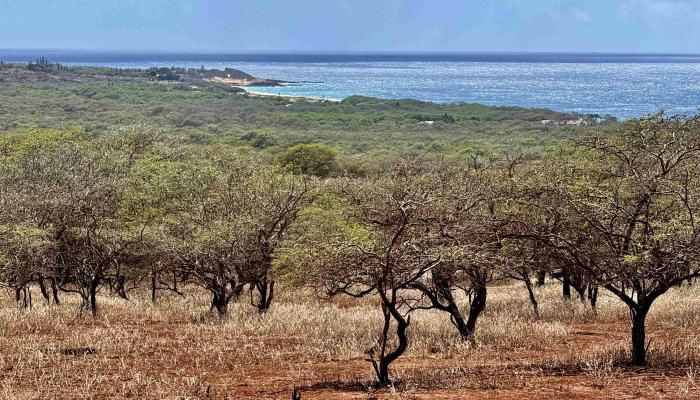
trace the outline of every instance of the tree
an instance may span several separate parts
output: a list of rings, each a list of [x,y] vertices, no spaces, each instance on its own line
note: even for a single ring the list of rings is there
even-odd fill
[[[331,296],[343,294],[358,298],[368,296],[378,296],[381,306],[383,324],[376,344],[367,351],[368,359],[372,364],[379,383],[384,384],[390,383],[389,365],[404,353],[408,345],[407,330],[410,324],[410,312],[421,306],[421,300],[411,288],[411,284],[423,278],[440,263],[439,257],[429,244],[426,221],[433,198],[434,189],[419,169],[405,163],[401,163],[393,168],[389,176],[372,179],[354,179],[344,178],[335,182],[335,192],[344,202],[343,214],[346,221],[340,225],[341,230],[330,229],[326,242],[320,242],[321,251],[311,252],[302,265],[305,281],[314,286],[322,295]]]
[[[638,120],[631,120],[613,136],[591,135],[578,142],[579,157],[571,159],[568,169],[571,180],[558,190],[562,200],[567,206],[563,213],[570,221],[571,229],[549,238],[552,245],[567,252],[575,268],[585,272],[589,277],[623,301],[629,309],[631,318],[631,362],[636,365],[645,365],[647,348],[645,322],[653,302],[673,287],[700,275],[699,242],[696,216],[700,207],[700,178],[697,173],[700,163],[700,117],[667,117],[661,113]]]
[[[24,308],[31,308],[32,304],[30,285],[35,282],[39,284],[44,298],[49,302],[51,298],[44,284],[44,277],[50,265],[53,252],[52,243],[46,239],[43,230],[20,226],[16,226],[3,232],[3,239],[0,243],[0,277],[2,277],[1,285],[14,290],[17,302],[22,301]]]
[[[229,302],[240,294],[245,284],[242,277],[242,271],[246,266],[241,251],[247,238],[246,229],[252,222],[244,219],[240,191],[244,190],[256,167],[250,160],[228,157],[224,154],[212,153],[208,159],[195,156],[173,167],[176,173],[168,173],[165,186],[175,188],[169,213],[163,221],[161,230],[167,253],[165,259],[175,263],[183,278],[207,290],[212,296],[211,308],[221,317],[226,315]]]
[[[298,217],[300,211],[310,203],[314,197],[312,191],[314,184],[310,179],[284,173],[275,167],[260,169],[241,192],[241,202],[244,206],[243,211],[246,220],[250,221],[246,241],[240,253],[246,258],[245,280],[250,286],[250,302],[262,313],[268,310],[274,297],[275,280],[272,273],[273,261],[276,252],[283,244],[289,235],[296,233],[292,228]]]
[[[252,131],[245,134],[239,138],[244,141],[249,143],[251,147],[258,149],[262,149],[278,145],[280,138],[275,132],[263,130],[261,131]]]
[[[182,192],[187,191],[189,182],[183,182],[183,176],[198,181],[187,170],[196,164],[192,162],[192,155],[176,143],[166,143],[165,147],[161,145],[146,157],[141,157],[131,170],[125,183],[127,189],[122,206],[127,214],[146,223],[140,235],[138,243],[129,250],[129,264],[132,268],[132,280],[138,283],[145,280],[149,281],[152,302],[156,303],[157,291],[165,290],[184,296],[179,285],[184,280],[176,258],[169,247],[168,236],[163,234],[165,227],[184,205],[179,200],[183,198]]]
[[[293,172],[321,177],[327,177],[337,170],[336,151],[331,147],[324,144],[313,143],[311,144],[299,144],[290,148],[281,155],[279,160],[282,166]]]
[[[307,179],[285,173],[276,167],[263,165],[252,158],[235,154],[208,152],[208,159],[196,157],[198,161],[189,160],[167,186],[180,188],[173,198],[173,209],[163,226],[164,240],[182,275],[212,293],[212,307],[222,317],[226,314],[229,302],[240,295],[245,285],[250,286],[251,302],[262,313],[269,308],[274,297],[274,278],[272,274],[272,265],[276,249],[285,241],[288,230],[305,204],[311,187]]]
[[[500,252],[499,271],[504,277],[523,282],[527,291],[533,310],[534,318],[539,318],[539,303],[532,282],[535,277],[543,284],[547,273],[552,273],[554,265],[565,266],[568,262],[562,253],[546,245],[539,239],[557,232],[563,227],[561,220],[556,213],[547,212],[550,206],[555,209],[561,206],[550,187],[551,183],[557,180],[557,170],[547,163],[547,160],[525,160],[519,157],[510,161],[501,171],[497,180],[500,192],[499,201],[500,205],[499,210],[502,229],[499,233],[501,246]]]
[[[79,294],[83,300],[82,307],[90,310],[94,316],[97,312],[97,293],[103,284],[114,282],[114,272],[119,271],[121,262],[130,246],[136,242],[143,223],[122,213],[121,203],[125,190],[124,179],[136,160],[157,137],[156,133],[144,128],[136,128],[95,139],[86,137],[81,130],[58,132],[34,132],[8,137],[3,144],[7,150],[6,161],[13,166],[7,179],[18,202],[13,205],[16,209],[14,223],[42,232],[43,239],[52,242],[53,255],[51,262],[41,268],[54,280],[61,290]]]
[[[429,176],[436,188],[428,220],[431,228],[434,232],[431,245],[441,256],[441,262],[433,268],[427,279],[411,282],[408,286],[418,291],[427,299],[431,307],[449,313],[451,322],[465,341],[473,341],[478,318],[486,307],[487,293],[487,285],[494,279],[496,267],[500,261],[499,255],[500,251],[499,233],[501,223],[497,219],[497,199],[492,180],[494,171],[486,170],[481,164],[475,163],[471,168],[439,166]],[[468,305],[464,307],[460,305],[455,291],[462,291],[468,300]]]

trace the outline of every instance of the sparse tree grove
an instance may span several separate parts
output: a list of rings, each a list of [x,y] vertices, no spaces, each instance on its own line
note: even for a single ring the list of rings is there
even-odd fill
[[[78,129],[59,131],[36,130],[0,136],[0,281],[25,308],[40,299],[58,305],[66,294],[80,297],[83,312],[99,315],[101,292],[127,298],[134,289],[148,290],[154,303],[163,290],[186,296],[188,287],[199,287],[211,296],[211,312],[224,319],[231,301],[247,302],[264,316],[280,290],[312,290],[321,297],[373,298],[378,306],[377,342],[365,352],[380,384],[392,383],[390,365],[410,347],[408,332],[418,309],[434,309],[446,314],[463,340],[472,342],[479,329],[479,318],[489,305],[489,285],[502,280],[518,280],[530,298],[534,319],[541,316],[535,288],[547,277],[562,280],[562,296],[571,301],[571,288],[595,310],[598,289],[617,297],[629,308],[631,364],[647,364],[646,319],[655,301],[675,286],[693,282],[700,274],[700,174],[700,117],[670,117],[660,114],[627,122],[617,133],[588,135],[542,155],[508,159],[456,158],[444,160],[415,156],[397,159],[383,172],[357,174],[343,173],[335,162],[335,151],[320,145],[294,148],[277,159],[256,152],[215,145],[186,145],[143,126],[95,136]]]

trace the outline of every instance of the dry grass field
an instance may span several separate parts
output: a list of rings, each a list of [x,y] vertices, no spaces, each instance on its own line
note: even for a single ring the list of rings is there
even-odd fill
[[[202,293],[191,292],[184,298],[163,294],[154,307],[145,293],[133,295],[130,302],[103,294],[98,318],[80,312],[78,299],[64,295],[61,306],[43,304],[35,288],[33,310],[20,309],[10,294],[2,295],[0,309],[0,397],[4,399],[161,399],[289,399],[295,386],[301,389],[302,399],[439,399],[498,398],[502,399],[677,398],[700,398],[700,287],[678,288],[655,304],[649,318],[650,366],[642,368],[626,367],[620,360],[624,359],[629,337],[626,307],[603,292],[597,315],[576,300],[565,303],[561,300],[559,284],[552,283],[540,289],[541,319],[534,321],[524,288],[515,284],[490,288],[488,306],[479,324],[475,345],[463,344],[444,314],[434,311],[416,312],[411,321],[409,351],[393,365],[396,387],[379,389],[372,386],[373,373],[363,354],[372,344],[381,326],[379,308],[368,299],[361,302],[340,298],[329,302],[287,291],[266,315],[260,315],[243,299],[232,305],[225,321],[208,312],[209,298]]]

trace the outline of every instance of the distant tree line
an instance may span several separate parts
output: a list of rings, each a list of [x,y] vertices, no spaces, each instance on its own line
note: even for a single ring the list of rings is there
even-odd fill
[[[31,71],[40,71],[44,72],[59,71],[67,69],[62,64],[48,61],[45,57],[39,57],[33,62],[29,61],[27,65],[27,69]]]
[[[180,75],[174,72],[173,69],[165,67],[160,67],[156,68],[150,68],[146,71],[146,75],[154,79],[161,81],[177,81],[180,79]]]

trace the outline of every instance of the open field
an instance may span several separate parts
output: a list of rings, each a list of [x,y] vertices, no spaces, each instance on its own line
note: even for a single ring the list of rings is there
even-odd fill
[[[561,300],[559,283],[553,282],[537,290],[541,300],[541,320],[534,321],[524,288],[517,284],[491,287],[488,305],[478,327],[475,345],[464,345],[444,315],[436,311],[417,312],[408,333],[412,340],[407,354],[396,362],[394,371],[397,381],[396,388],[379,390],[371,386],[372,371],[363,354],[376,338],[381,313],[372,298],[362,302],[338,300],[328,302],[286,291],[266,315],[260,316],[244,296],[230,307],[229,314],[223,321],[208,311],[210,299],[206,294],[188,290],[186,298],[164,294],[153,306],[145,293],[127,301],[103,294],[101,312],[97,318],[79,314],[79,298],[64,296],[60,306],[42,304],[36,288],[33,310],[21,310],[10,295],[2,296],[0,311],[0,396],[4,399],[92,398],[289,399],[294,386],[302,388],[302,399],[379,399],[536,398],[546,399],[631,398],[697,398],[700,394],[699,287],[676,289],[656,303],[649,317],[650,357],[649,367],[627,367],[617,362],[628,345],[628,318],[624,305],[603,293],[597,315],[573,298],[568,305]]]

